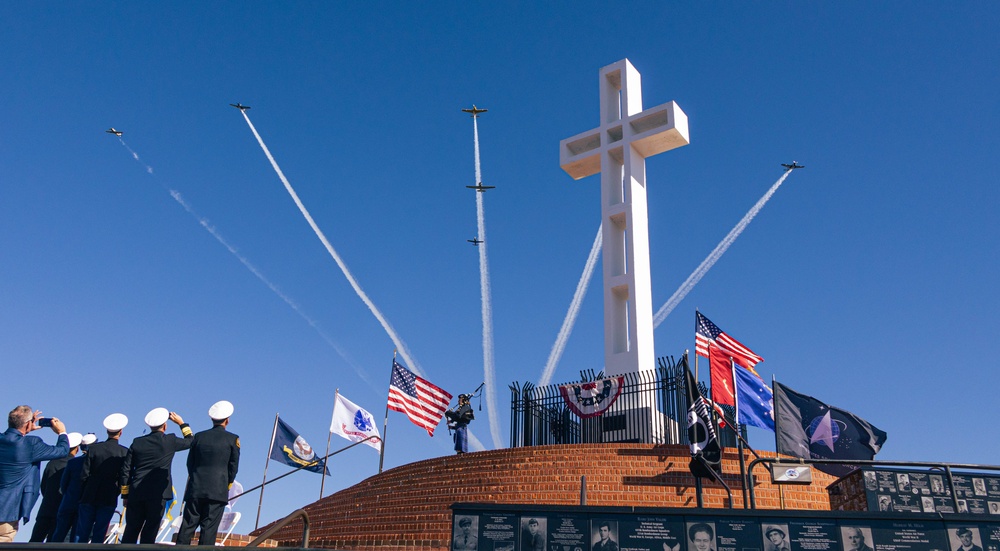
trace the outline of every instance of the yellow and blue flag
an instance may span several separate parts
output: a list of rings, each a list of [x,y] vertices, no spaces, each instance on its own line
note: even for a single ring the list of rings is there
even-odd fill
[[[293,467],[301,467],[305,470],[328,475],[330,474],[325,465],[325,460],[317,457],[315,452],[306,440],[295,430],[279,418],[277,424],[274,440],[271,450],[270,458]]]

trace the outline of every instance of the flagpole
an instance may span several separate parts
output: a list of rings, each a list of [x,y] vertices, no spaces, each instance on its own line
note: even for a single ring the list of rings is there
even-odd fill
[[[278,426],[279,413],[276,413],[270,444],[267,454],[263,476],[257,514],[255,524],[255,531],[259,526],[259,521],[262,505],[264,489],[264,485],[266,484],[266,475],[276,434],[277,424]]]
[[[745,510],[747,507],[748,494],[747,485],[747,475],[742,436],[740,432],[739,397],[738,399],[739,389],[739,384],[736,378],[736,370],[735,363],[730,356],[731,369],[734,386],[735,419],[736,423],[734,428],[737,436],[737,445],[739,457],[743,504]]]
[[[698,378],[698,364],[697,343],[697,332],[698,328],[697,321],[698,308],[696,308],[696,342],[695,365],[695,379],[697,382]]]
[[[777,403],[777,392],[775,375],[772,372],[772,408],[775,426],[775,450],[776,458],[779,452],[778,447],[779,423],[779,419]]]
[[[335,392],[335,400],[332,414],[331,415],[331,424],[330,431],[328,435],[328,439],[325,458],[329,453],[330,446],[332,435],[332,431],[336,406],[339,395],[339,388],[337,388]],[[324,472],[321,473],[321,481],[320,500],[323,497],[326,473],[327,465],[326,459],[324,462]]]
[[[379,474],[381,474],[383,470],[384,451],[386,435],[387,435],[387,426],[389,407],[387,396],[387,399],[383,429],[381,437],[379,467]],[[396,358],[397,350],[394,348],[393,363],[393,369],[394,367]],[[390,372],[390,388],[392,383],[392,369]]]

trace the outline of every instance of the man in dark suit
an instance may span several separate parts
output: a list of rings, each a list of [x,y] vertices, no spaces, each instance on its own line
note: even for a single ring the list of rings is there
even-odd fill
[[[522,529],[522,540],[521,551],[544,551],[545,545],[545,534],[540,532],[540,526],[537,518],[530,518]]]
[[[847,551],[873,551],[872,547],[868,545],[863,531],[858,527],[845,527],[843,530],[845,549]]]
[[[108,440],[90,445],[81,470],[81,495],[74,538],[74,542],[85,543],[103,543],[111,520],[115,511],[120,493],[119,474],[127,449],[119,444],[119,439],[128,420],[124,414],[114,413],[105,418],[104,426],[107,431]]]
[[[959,539],[961,546],[956,547],[955,551],[983,551],[982,547],[973,543],[973,533],[971,529],[967,527],[956,529],[956,535]]]
[[[228,492],[234,481],[238,470],[240,451],[239,436],[226,431],[230,417],[235,409],[229,401],[219,401],[210,408],[209,415],[213,422],[213,428],[195,434],[187,459],[188,477],[184,500],[183,520],[176,539],[177,545],[190,545],[195,530],[200,526],[199,545],[214,545],[224,509],[229,498]]]
[[[17,532],[20,520],[28,521],[33,507],[39,495],[40,471],[40,461],[57,459],[66,456],[69,451],[69,442],[64,424],[56,418],[51,418],[51,428],[58,436],[56,446],[46,444],[39,438],[27,434],[42,427],[38,424],[41,414],[40,410],[33,412],[29,406],[17,406],[8,415],[8,429],[0,437],[0,543],[11,543]]]
[[[62,474],[60,484],[61,500],[57,511],[55,529],[48,541],[60,543],[70,541],[75,537],[75,527],[78,515],[78,508],[82,491],[81,477],[83,463],[90,444],[96,443],[96,436],[92,433],[84,434],[80,447],[81,455],[71,458]]]
[[[611,536],[610,522],[604,521],[599,524],[599,539],[593,546],[593,551],[619,551],[619,547],[616,541]]]
[[[155,408],[146,415],[145,422],[152,432],[134,440],[127,452],[120,473],[121,492],[126,510],[126,523],[121,544],[151,544],[156,542],[156,537],[166,504],[172,496],[171,466],[175,452],[188,449],[193,442],[193,432],[178,414],[163,408]],[[183,438],[164,433],[168,419],[180,427]]]
[[[62,498],[61,484],[62,476],[70,459],[77,454],[82,438],[81,433],[68,433],[68,438],[70,449],[68,455],[57,459],[50,460],[42,474],[40,487],[42,500],[37,513],[29,542],[38,543],[47,541],[54,541],[52,537],[55,530],[57,519],[57,514]]]

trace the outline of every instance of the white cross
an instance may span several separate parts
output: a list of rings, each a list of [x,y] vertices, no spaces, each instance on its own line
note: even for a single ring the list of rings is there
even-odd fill
[[[605,374],[612,375],[650,370],[655,368],[645,172],[645,158],[689,143],[687,116],[673,101],[642,111],[640,75],[626,58],[600,69],[600,127],[560,141],[560,166],[575,180],[601,172],[605,338]]]

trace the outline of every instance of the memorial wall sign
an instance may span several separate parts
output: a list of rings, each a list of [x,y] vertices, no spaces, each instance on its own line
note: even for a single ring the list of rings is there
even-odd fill
[[[868,512],[704,509],[661,509],[626,507],[593,507],[510,505],[455,503],[453,507],[453,550],[484,551],[960,551],[964,548],[985,551],[1000,551],[1000,517],[994,518],[987,514],[914,514],[907,512]]]
[[[842,502],[845,506],[835,507],[843,509],[906,513],[940,513],[1000,516],[1000,476],[980,473],[952,472],[952,479],[954,483],[954,499],[946,472],[940,470],[882,469],[865,467],[839,480],[830,486],[832,506],[835,502]]]

